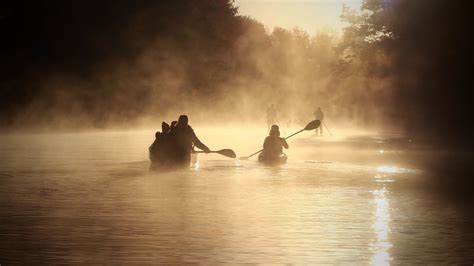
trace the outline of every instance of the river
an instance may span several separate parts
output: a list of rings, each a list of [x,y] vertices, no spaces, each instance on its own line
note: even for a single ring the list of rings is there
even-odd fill
[[[158,263],[162,264],[201,263],[209,264],[224,263],[371,264],[431,264],[474,263],[474,225],[471,214],[439,195],[431,180],[432,170],[423,162],[438,152],[422,142],[394,134],[352,134],[318,137],[311,132],[304,132],[290,139],[289,159],[286,165],[271,167],[259,165],[254,157],[247,161],[232,160],[215,154],[199,155],[199,164],[189,170],[166,173],[149,172],[147,148],[154,140],[153,130],[136,131],[114,131],[50,134],[5,134],[0,136],[0,264],[19,263]],[[259,149],[265,133],[254,129],[238,130],[230,128],[195,128],[201,140],[214,149],[233,148],[239,156],[247,155]]]

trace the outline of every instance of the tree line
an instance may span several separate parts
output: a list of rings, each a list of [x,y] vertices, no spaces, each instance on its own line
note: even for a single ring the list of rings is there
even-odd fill
[[[468,2],[441,0],[364,0],[360,11],[341,6],[341,18],[347,24],[342,33],[322,32],[312,35],[299,29],[266,29],[262,23],[238,13],[238,7],[230,0],[125,1],[67,1],[40,0],[36,1],[13,1],[0,4],[0,28],[5,35],[1,44],[0,87],[2,128],[55,124],[75,125],[78,120],[92,127],[102,127],[115,123],[128,123],[144,116],[164,116],[175,110],[200,113],[203,117],[215,116],[240,118],[264,112],[267,103],[273,102],[284,111],[283,119],[290,121],[306,115],[318,104],[335,117],[353,119],[361,123],[388,122],[414,132],[428,131],[444,137],[465,138],[471,133],[466,127],[470,120],[466,114],[468,108],[465,79],[466,21]],[[445,131],[439,120],[452,121],[456,130]]]

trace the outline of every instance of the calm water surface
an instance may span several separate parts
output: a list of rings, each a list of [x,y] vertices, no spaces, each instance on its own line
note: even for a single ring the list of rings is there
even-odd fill
[[[153,131],[67,134],[0,135],[0,265],[16,262],[71,263],[243,263],[279,262],[284,263],[384,264],[429,263],[474,263],[474,223],[465,212],[442,200],[430,188],[430,172],[419,160],[437,153],[412,140],[388,135],[362,135],[347,137],[314,137],[311,132],[302,133],[290,141],[289,162],[285,166],[265,167],[252,160],[239,162],[216,155],[200,155],[198,166],[190,170],[163,174],[148,172],[147,147],[153,140]],[[264,136],[262,132],[239,134],[223,129],[196,129],[202,140],[212,148],[233,148],[241,157],[258,149]]]

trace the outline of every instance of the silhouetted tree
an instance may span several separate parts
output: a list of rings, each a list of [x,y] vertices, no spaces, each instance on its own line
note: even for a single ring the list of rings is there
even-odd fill
[[[263,112],[260,108],[270,101],[289,108],[284,112],[289,118],[320,105],[330,114],[373,123],[378,117],[389,118],[396,124],[403,124],[412,132],[424,133],[425,129],[444,138],[458,139],[461,144],[471,133],[466,71],[467,25],[468,4],[443,0],[426,1],[392,0],[364,0],[360,12],[343,7],[341,17],[347,24],[341,37],[328,33],[321,33],[311,37],[302,30],[276,28],[269,32],[260,22],[239,15],[232,0],[185,0],[165,1],[143,0],[139,1],[117,0],[91,1],[19,0],[0,3],[0,29],[3,35],[0,45],[0,127],[21,126],[38,123],[55,123],[66,117],[72,126],[76,120],[89,121],[91,126],[101,127],[110,123],[133,121],[145,114],[164,115],[170,109],[190,110],[208,106],[215,110],[231,106],[254,113]],[[441,121],[454,124],[449,131]],[[209,110],[214,116],[225,114]]]
[[[400,0],[392,7],[394,15],[397,19],[393,29],[397,37],[394,43],[394,70],[396,74],[396,104],[406,110],[402,115],[408,129],[414,132],[438,136],[445,143],[467,148],[473,143],[472,137],[473,133],[472,120],[470,109],[471,79],[467,75],[470,63],[469,52],[472,43],[468,37],[470,31],[468,23],[473,4],[469,1],[445,1],[441,0],[427,1],[414,1]]]

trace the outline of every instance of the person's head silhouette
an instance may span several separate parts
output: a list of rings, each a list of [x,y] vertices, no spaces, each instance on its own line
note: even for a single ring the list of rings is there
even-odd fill
[[[162,132],[164,133],[168,133],[170,129],[169,123],[168,125],[166,122],[162,122]]]
[[[278,125],[272,125],[271,129],[269,133],[270,136],[273,137],[279,137],[280,135],[280,133]]]
[[[188,117],[185,115],[180,115],[178,121],[178,125],[182,126],[187,125],[188,125]]]

